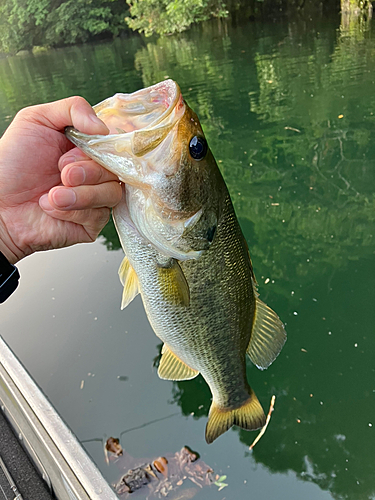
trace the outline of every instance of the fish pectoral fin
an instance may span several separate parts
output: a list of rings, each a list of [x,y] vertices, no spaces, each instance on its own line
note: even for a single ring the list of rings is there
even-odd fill
[[[170,259],[169,267],[158,266],[158,278],[160,290],[163,298],[168,302],[174,305],[181,306],[189,306],[190,302],[190,290],[185,276],[178,262],[174,259]]]
[[[135,297],[139,292],[139,283],[138,278],[133,268],[130,264],[128,258],[125,256],[121,264],[118,272],[119,276],[121,282],[124,287],[122,297],[121,310],[123,310]]]
[[[162,351],[162,356],[159,364],[158,371],[158,375],[161,379],[178,381],[183,380],[189,380],[195,378],[200,372],[194,369],[193,369],[181,360],[164,344]]]
[[[263,409],[257,397],[250,387],[249,397],[242,405],[236,408],[221,408],[213,401],[210,410],[206,427],[205,437],[208,444],[212,443],[219,436],[235,425],[247,430],[257,430],[265,425],[266,419]]]
[[[118,273],[120,281],[123,286],[125,285],[126,277],[130,267],[131,267],[128,259],[125,255],[119,267]]]
[[[252,362],[260,369],[265,369],[269,367],[279,354],[286,340],[286,332],[283,324],[275,312],[264,303],[256,296],[256,301],[255,314],[253,324],[253,328],[247,352]]]

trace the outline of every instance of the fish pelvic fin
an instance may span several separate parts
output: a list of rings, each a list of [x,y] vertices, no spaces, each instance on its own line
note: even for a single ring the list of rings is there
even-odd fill
[[[247,352],[252,362],[260,369],[265,369],[269,367],[279,354],[286,340],[286,332],[283,324],[275,312],[264,303],[256,296],[256,304],[252,332]]]
[[[139,283],[138,278],[133,268],[130,264],[128,258],[125,256],[121,264],[118,272],[119,276],[121,282],[124,287],[122,296],[121,309],[122,310],[134,299],[139,292]]]
[[[250,387],[249,398],[240,406],[236,408],[221,408],[213,401],[210,410],[206,427],[205,437],[208,444],[212,443],[217,438],[228,430],[234,425],[236,425],[246,430],[257,430],[265,425],[266,419],[263,409],[257,397]]]
[[[185,276],[177,260],[171,258],[169,266],[167,267],[158,266],[158,279],[163,298],[171,304],[181,306],[189,306],[190,302],[190,290]]]
[[[162,356],[159,364],[158,371],[158,375],[161,379],[178,381],[185,380],[189,380],[195,378],[200,372],[190,367],[176,356],[169,348],[165,343],[162,349]]]

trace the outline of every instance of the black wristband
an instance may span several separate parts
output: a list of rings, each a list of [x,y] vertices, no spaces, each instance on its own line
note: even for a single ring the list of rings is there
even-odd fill
[[[3,303],[17,288],[20,276],[18,270],[14,265],[10,264],[6,257],[0,252],[0,303]]]

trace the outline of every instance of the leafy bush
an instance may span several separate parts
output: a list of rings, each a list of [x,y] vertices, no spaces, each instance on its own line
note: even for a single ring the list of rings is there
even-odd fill
[[[129,10],[125,0],[68,0],[64,1],[54,0],[3,0],[0,4],[0,50],[4,52],[17,52],[23,49],[30,49],[34,46],[57,46],[82,42],[99,35],[110,34],[115,36],[126,27],[123,19]]]
[[[228,13],[222,0],[127,0],[130,7],[130,15],[133,17],[126,17],[127,24],[133,29],[143,33],[147,36],[154,34],[170,34],[183,31],[188,28],[191,24],[205,20],[213,16],[220,17],[226,17]]]

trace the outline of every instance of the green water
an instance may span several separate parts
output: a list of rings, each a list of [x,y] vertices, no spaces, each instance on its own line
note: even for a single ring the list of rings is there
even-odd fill
[[[180,36],[156,40],[134,38],[51,51],[37,55],[24,55],[0,60],[0,125],[2,131],[20,107],[80,93],[93,104],[117,92],[130,92],[169,77],[177,80],[187,101],[198,114],[212,150],[225,177],[250,250],[261,297],[277,312],[286,325],[288,340],[277,361],[264,373],[249,364],[247,376],[267,412],[272,395],[276,395],[276,407],[267,431],[251,453],[248,449],[256,434],[234,428],[209,446],[204,442],[204,429],[210,404],[210,393],[202,378],[176,383],[158,380],[154,364],[161,348],[147,321],[139,296],[126,310],[120,312],[121,288],[116,271],[123,257],[112,225],[108,226],[98,243],[31,256],[20,263],[21,287],[1,308],[1,333],[87,449],[109,482],[114,482],[135,463],[128,456],[144,460],[177,451],[186,444],[200,453],[202,459],[219,474],[226,474],[228,486],[219,492],[215,485],[198,492],[196,499],[236,500],[242,498],[266,499],[375,499],[375,291],[375,195],[375,25],[361,23],[345,26],[328,20],[318,25],[303,23],[233,26],[229,23],[206,23]],[[102,445],[109,436],[120,437],[127,459],[106,465]],[[147,498],[144,491],[134,498]]]

